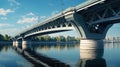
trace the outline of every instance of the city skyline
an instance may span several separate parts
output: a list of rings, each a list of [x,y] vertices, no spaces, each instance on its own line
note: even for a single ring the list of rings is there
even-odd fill
[[[69,7],[75,6],[87,0],[30,0],[32,1],[26,0],[0,0],[0,34],[7,34],[13,36],[27,28],[39,22],[39,23],[44,20],[53,15],[60,12],[65,9]],[[118,32],[119,33],[120,33],[119,28],[120,28],[120,24],[115,24],[108,32],[107,36],[119,36]],[[57,35],[55,36],[60,35],[65,35],[78,36],[78,34],[75,30],[73,31],[61,33],[49,34],[52,36]]]

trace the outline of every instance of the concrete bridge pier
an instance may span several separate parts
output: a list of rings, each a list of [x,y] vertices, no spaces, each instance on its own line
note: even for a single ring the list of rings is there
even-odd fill
[[[17,41],[13,41],[13,47],[17,47],[15,48],[19,47],[23,50],[27,49],[28,41],[27,41],[24,39],[22,39],[22,42],[20,41],[15,40]],[[30,43],[29,42],[29,44],[30,44]]]
[[[80,43],[80,49],[104,49],[103,42],[103,40],[81,40]]]
[[[16,41],[13,41],[13,47],[17,46],[16,45]]]
[[[27,47],[28,41],[23,38],[22,39],[22,50],[25,50]]]
[[[24,50],[30,47],[28,46],[31,46],[31,40],[29,39],[22,38],[22,50]]]
[[[18,41],[13,41],[13,47],[18,47],[19,43]]]

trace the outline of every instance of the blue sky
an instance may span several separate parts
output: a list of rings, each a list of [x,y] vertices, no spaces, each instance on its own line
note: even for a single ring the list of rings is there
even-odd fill
[[[0,0],[0,33],[3,34],[8,34],[13,36],[19,32],[25,29],[26,28],[30,27],[31,25],[35,25],[34,24],[44,20],[45,19],[55,14],[60,12],[62,10],[72,6],[75,6],[87,0]],[[118,33],[120,33],[119,31],[120,25],[120,24],[117,24],[113,26],[110,30],[107,35],[110,36],[110,35],[115,36],[119,36]],[[68,32],[57,34],[54,35],[65,35],[63,34],[70,35],[76,35],[78,34],[74,31],[70,31],[72,32]]]

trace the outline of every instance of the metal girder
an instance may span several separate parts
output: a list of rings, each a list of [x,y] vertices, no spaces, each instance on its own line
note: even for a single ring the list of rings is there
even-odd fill
[[[93,8],[86,10],[83,12],[77,12],[80,14],[84,17],[85,22],[90,25],[93,24],[97,24],[95,23],[96,21],[105,20],[110,18],[119,17],[120,15],[120,8],[119,3],[120,5],[120,0],[119,1],[117,0],[116,1],[112,3],[110,2],[111,3],[106,3],[106,2],[100,5],[100,7],[99,5],[97,9],[96,7],[94,8]],[[108,20],[106,21],[96,22],[99,24],[100,23],[110,21]]]
[[[72,24],[71,23],[66,21],[67,22],[59,21],[55,21],[57,22],[53,22],[53,23],[49,25],[48,23],[48,25],[41,28],[41,25],[38,31],[38,28],[33,29],[30,31],[23,34],[25,34],[25,38],[28,36],[33,36],[34,35],[41,34],[41,31],[43,33],[49,31],[47,32],[54,31],[51,33],[56,33],[61,31],[59,30],[64,31],[69,31],[74,29]],[[56,26],[58,25],[62,25],[60,27]],[[44,33],[47,34],[49,33]],[[61,23],[60,24],[60,22],[61,22]],[[64,27],[64,25],[65,25],[65,26]],[[48,29],[48,27],[49,27],[49,28]],[[42,33],[42,35],[43,35],[43,34]]]
[[[89,31],[93,33],[97,33],[102,34],[107,27],[107,26],[115,23],[119,23],[120,21],[120,8],[119,3],[120,5],[120,0],[116,0],[114,1],[110,0],[106,0],[105,2],[89,8],[85,10],[78,12],[77,13],[83,16],[85,23],[88,28]]]

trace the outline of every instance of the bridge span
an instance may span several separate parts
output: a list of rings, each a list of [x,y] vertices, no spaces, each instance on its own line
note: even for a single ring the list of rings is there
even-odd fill
[[[69,31],[75,29],[79,34],[79,36],[81,40],[80,44],[81,43],[85,42],[89,43],[94,44],[101,42],[102,39],[104,39],[109,28],[115,23],[119,23],[120,21],[120,0],[87,0],[87,1],[78,5],[74,7],[70,7],[67,9],[49,18],[44,21],[32,26],[31,28],[26,29],[14,37],[15,40],[23,39],[23,44],[25,39],[33,36],[49,34],[59,32],[65,31]],[[88,47],[95,48],[95,49],[100,47],[98,46],[92,46],[87,44]],[[81,48],[85,48],[85,47],[81,45]],[[98,42],[95,41],[98,40]]]

